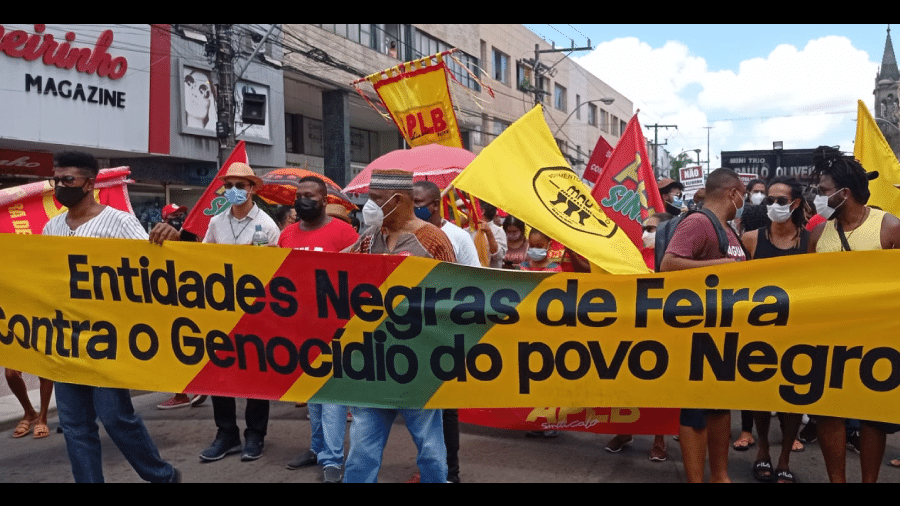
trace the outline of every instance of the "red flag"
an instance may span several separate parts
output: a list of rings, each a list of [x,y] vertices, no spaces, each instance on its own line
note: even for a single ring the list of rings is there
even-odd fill
[[[212,217],[226,210],[230,206],[221,190],[223,183],[219,176],[224,175],[230,165],[236,162],[249,163],[245,147],[245,143],[242,139],[237,145],[203,194],[201,198],[193,208],[185,220],[182,228],[196,235],[201,239],[205,237],[209,222]]]
[[[56,201],[53,190],[45,180],[0,190],[0,233],[41,234],[44,227],[50,219],[66,210]],[[94,185],[96,198],[99,203],[134,214],[127,192],[127,183],[132,182],[127,178],[131,171],[127,166],[100,170]]]
[[[601,135],[597,142],[583,175],[583,179],[589,182],[592,186],[596,184],[604,167],[612,155],[613,148],[603,136]]]
[[[660,195],[646,148],[646,143],[636,113],[629,122],[623,135],[603,169],[591,193],[607,215],[611,219],[626,233],[639,250],[643,250],[642,231],[642,222],[655,212],[664,212],[664,204]]]

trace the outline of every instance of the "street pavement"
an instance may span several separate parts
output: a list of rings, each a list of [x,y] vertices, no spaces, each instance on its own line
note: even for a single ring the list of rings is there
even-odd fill
[[[667,435],[668,461],[651,463],[648,458],[653,436],[636,436],[633,444],[616,455],[605,451],[603,446],[611,436],[577,432],[563,432],[557,439],[526,438],[522,432],[461,424],[460,475],[463,483],[675,483],[685,482],[679,443]],[[214,463],[199,463],[198,455],[215,437],[211,401],[197,407],[158,411],[155,405],[171,396],[165,393],[133,391],[135,409],[141,414],[163,457],[182,471],[184,482],[217,483],[321,483],[321,472],[316,466],[293,471],[285,469],[285,464],[308,446],[310,433],[307,409],[288,402],[272,402],[270,420],[264,455],[257,461],[241,462],[237,453]],[[54,409],[49,420],[51,435],[44,439],[12,438],[12,431],[21,414],[12,396],[0,397],[0,483],[69,483],[73,481],[62,434],[57,432],[58,420]],[[404,483],[416,472],[415,446],[399,417],[386,446],[379,483]],[[803,453],[792,453],[791,466],[798,483],[827,483],[827,477],[818,444],[810,444]],[[101,430],[105,478],[107,482],[136,483],[141,481],[106,434]],[[730,450],[729,473],[733,482],[757,483],[749,473],[756,454],[756,447],[744,452]],[[848,451],[847,462],[848,481],[860,482],[859,456]],[[900,434],[889,435],[885,461],[900,456]],[[879,482],[900,483],[900,470],[884,465]],[[732,411],[732,440],[740,433],[740,412]],[[243,426],[243,401],[238,400],[239,425]],[[780,438],[777,420],[773,420],[772,437]],[[780,445],[772,445],[773,456],[780,450]]]

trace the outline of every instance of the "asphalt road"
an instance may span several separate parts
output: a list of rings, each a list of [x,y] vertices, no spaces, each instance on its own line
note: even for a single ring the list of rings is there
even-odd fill
[[[461,424],[461,479],[463,483],[672,483],[685,482],[679,444],[668,436],[668,461],[651,463],[647,458],[652,442],[652,436],[636,436],[634,444],[615,455],[602,449],[610,436],[566,431],[555,439],[529,439],[519,432]],[[321,471],[316,467],[290,471],[284,465],[309,444],[309,422],[305,419],[306,409],[286,402],[273,402],[265,450],[262,459],[243,463],[236,454],[217,462],[200,464],[198,455],[213,439],[215,433],[210,400],[198,407],[163,411],[155,408],[156,404],[168,398],[168,394],[135,392],[134,402],[163,456],[182,471],[184,482],[227,483],[321,483]],[[64,483],[73,481],[62,434],[56,432],[58,421],[54,413],[50,420],[51,437],[39,440],[28,437],[13,440],[11,426],[3,427],[0,433],[0,482]],[[383,483],[403,483],[416,472],[415,447],[400,418],[395,425],[386,447],[379,481]],[[818,444],[811,444],[804,452],[792,454],[792,469],[799,483],[828,482]],[[133,483],[141,481],[105,433],[101,431],[104,459],[104,471],[107,482]],[[730,451],[729,473],[733,482],[756,483],[750,472],[756,453],[753,448],[746,452]],[[850,451],[847,458],[848,480],[860,481],[859,457]],[[889,436],[885,461],[900,455],[900,434]],[[900,483],[900,470],[884,465],[879,482]],[[739,434],[740,417],[738,412],[732,412],[733,438]],[[772,437],[780,438],[777,421],[773,421]],[[242,417],[243,402],[239,401],[239,421]],[[781,447],[773,446],[773,455]]]

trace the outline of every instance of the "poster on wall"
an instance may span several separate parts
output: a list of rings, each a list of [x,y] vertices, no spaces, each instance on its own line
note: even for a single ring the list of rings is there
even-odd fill
[[[217,119],[216,100],[212,78],[212,71],[190,66],[182,66],[182,73],[181,122],[183,133],[205,134],[215,136]]]

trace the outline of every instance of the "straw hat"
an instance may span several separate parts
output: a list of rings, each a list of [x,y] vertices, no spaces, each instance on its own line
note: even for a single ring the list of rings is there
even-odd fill
[[[259,187],[263,185],[263,182],[261,178],[257,177],[250,166],[241,162],[236,162],[231,164],[223,175],[218,176],[218,178],[223,180],[229,177],[237,177],[249,180],[256,186]]]
[[[330,203],[326,205],[326,214],[332,217],[340,219],[344,221],[349,224],[351,224],[350,217],[346,209],[343,205],[334,203]]]

